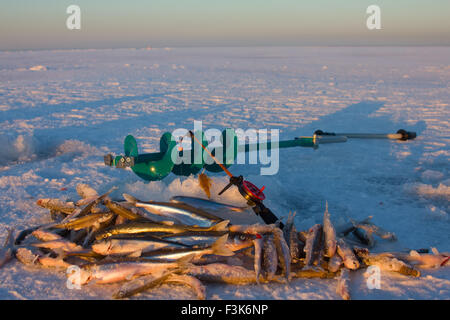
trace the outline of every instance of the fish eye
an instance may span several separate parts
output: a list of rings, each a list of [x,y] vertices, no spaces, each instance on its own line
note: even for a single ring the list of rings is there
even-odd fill
[[[239,240],[242,240],[243,241],[247,239],[247,236],[243,234],[239,235]]]

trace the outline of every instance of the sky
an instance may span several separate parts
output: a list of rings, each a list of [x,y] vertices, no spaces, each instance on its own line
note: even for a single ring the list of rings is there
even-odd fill
[[[98,48],[204,46],[353,46],[389,45],[450,45],[450,0],[444,0],[275,0],[51,0],[0,0],[0,50],[90,48]],[[67,15],[66,8],[71,5],[78,5],[81,10],[81,30],[69,30],[66,26]],[[365,24],[369,16],[366,12],[367,6],[377,4],[381,11],[381,30],[369,30]]]

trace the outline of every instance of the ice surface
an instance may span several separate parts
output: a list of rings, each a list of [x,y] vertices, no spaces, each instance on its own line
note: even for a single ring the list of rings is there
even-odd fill
[[[336,224],[373,215],[375,223],[397,235],[400,241],[394,243],[379,241],[376,250],[405,250],[434,246],[441,252],[450,252],[449,220],[450,200],[449,185],[450,49],[445,47],[399,48],[273,48],[202,48],[89,50],[0,52],[0,241],[6,236],[6,225],[20,229],[48,221],[47,211],[36,206],[35,201],[41,197],[78,198],[75,188],[78,183],[89,183],[101,193],[113,186],[121,187],[112,195],[118,197],[125,191],[142,199],[166,200],[175,195],[201,196],[202,192],[193,177],[185,178],[171,175],[162,181],[145,183],[130,171],[104,167],[102,156],[107,153],[121,154],[124,136],[131,134],[137,138],[141,152],[158,151],[160,134],[179,128],[193,129],[193,120],[203,120],[204,128],[278,128],[282,139],[311,134],[317,129],[339,132],[394,132],[401,128],[417,132],[418,138],[412,141],[354,140],[344,144],[324,145],[317,150],[299,148],[282,150],[278,175],[260,177],[258,165],[232,166],[230,171],[242,174],[258,186],[266,186],[266,203],[279,217],[287,217],[289,211],[296,211],[295,224],[299,231],[321,222],[327,199],[332,221]],[[110,286],[87,286],[80,291],[66,289],[64,273],[27,268],[15,261],[0,270],[0,299],[110,298]],[[354,299],[450,299],[448,268],[425,271],[419,280],[383,273],[381,290],[367,290],[363,270],[351,273],[350,291]],[[237,286],[207,285],[207,299],[340,299],[335,293],[336,280],[300,280],[288,285]],[[189,290],[181,287],[166,285],[139,298],[194,298]],[[224,174],[210,174],[214,181],[212,194],[218,199],[217,192],[228,182]],[[231,190],[219,200],[240,205],[242,201],[236,191]]]

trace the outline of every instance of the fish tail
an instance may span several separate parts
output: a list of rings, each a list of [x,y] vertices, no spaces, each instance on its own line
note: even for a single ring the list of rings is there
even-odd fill
[[[13,238],[14,230],[16,229],[12,228],[7,228],[7,235],[4,243],[3,248],[6,248],[11,247],[14,241],[14,236]]]
[[[124,193],[123,192],[123,196],[126,201],[130,203],[135,204],[140,201],[138,199],[128,194]]]
[[[234,252],[226,247],[226,243],[228,239],[228,234],[226,234],[222,236],[212,245],[212,253],[216,255],[225,256],[230,256],[234,255]]]
[[[176,262],[180,268],[187,267],[189,267],[191,264],[192,266],[192,261],[195,257],[196,255],[197,254],[193,253],[186,256],[179,258]]]
[[[228,231],[228,229],[227,227],[229,223],[229,220],[225,220],[223,221],[222,221],[209,228],[208,231]]]

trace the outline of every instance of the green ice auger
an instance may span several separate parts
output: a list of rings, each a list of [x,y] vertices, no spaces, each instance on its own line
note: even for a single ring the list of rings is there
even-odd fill
[[[125,168],[130,167],[134,173],[144,180],[151,181],[161,180],[172,172],[177,175],[186,176],[199,173],[204,168],[211,172],[221,172],[222,168],[212,160],[204,150],[196,145],[193,139],[191,141],[191,150],[185,154],[182,149],[177,148],[177,141],[170,132],[165,132],[160,139],[160,152],[143,154],[139,154],[136,140],[132,135],[128,135],[125,139],[124,144],[124,155],[114,156],[110,154],[104,156],[105,165],[120,168]],[[318,148],[319,144],[346,142],[348,138],[364,138],[362,139],[380,138],[400,140],[405,140],[414,139],[417,135],[413,132],[409,132],[401,129],[395,134],[347,134],[330,133],[317,130],[312,137],[297,137],[292,140],[284,140],[278,142],[278,148],[305,147]],[[272,150],[272,144],[269,140],[267,143],[250,143],[238,145],[238,139],[233,129],[226,129],[222,132],[221,139],[221,147],[214,148],[210,150],[213,155],[222,154],[223,165],[227,168],[233,164],[239,152],[259,151],[261,149]],[[193,134],[200,140],[204,146],[209,145],[203,132],[197,131]],[[184,161],[187,159],[191,161]]]

